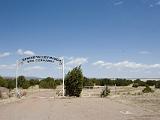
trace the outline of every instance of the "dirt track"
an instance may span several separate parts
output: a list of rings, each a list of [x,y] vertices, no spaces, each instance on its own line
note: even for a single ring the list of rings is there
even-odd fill
[[[144,111],[139,108],[137,108],[118,103],[105,98],[104,99],[100,98],[76,98],[66,99],[58,98],[54,99],[53,94],[51,91],[49,92],[43,92],[37,93],[26,98],[26,99],[13,103],[2,105],[0,105],[0,120],[143,120],[143,119],[147,120],[151,120],[153,119],[151,117],[147,118],[142,117],[145,113]],[[157,120],[159,119],[157,118],[158,119],[154,119],[153,120]]]

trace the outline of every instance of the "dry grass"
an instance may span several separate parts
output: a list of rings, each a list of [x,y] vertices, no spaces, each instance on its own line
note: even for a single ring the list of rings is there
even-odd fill
[[[84,103],[83,99],[91,101],[90,102],[95,99],[95,100],[99,101],[100,100],[108,101],[109,103],[108,99],[110,99],[112,101],[117,102],[121,104],[124,104],[133,108],[135,108],[135,110],[139,110],[137,108],[143,109],[144,113],[143,111],[142,113],[137,115],[135,114],[133,115],[133,119],[129,119],[132,120],[160,120],[160,89],[154,89],[154,87],[151,88],[156,92],[152,93],[143,94],[142,91],[145,88],[143,87],[134,88],[131,86],[116,87],[112,86],[113,87],[109,87],[111,92],[107,99],[101,99],[97,98],[100,97],[100,94],[103,88],[101,87],[97,87],[93,89],[83,89],[82,94],[82,99],[79,99],[83,101]],[[57,98],[60,96],[56,95],[56,91],[60,91],[62,90],[62,86],[58,86],[56,90],[42,89],[38,89],[38,87],[27,89],[29,90],[24,90],[27,92],[27,96],[39,96],[42,93],[48,95],[46,94],[51,93],[53,97]],[[19,100],[14,97],[11,98],[6,100],[0,101],[0,104],[4,103],[8,103],[13,102]],[[89,98],[85,98],[87,97],[91,97],[94,99]],[[74,99],[72,100],[77,100],[75,99]],[[99,104],[98,102],[97,106]],[[29,97],[31,98],[33,97]],[[117,110],[117,107],[116,108]]]
[[[146,114],[140,115],[135,116],[133,119],[140,120],[160,120],[160,89],[155,89],[154,87],[150,87],[156,92],[152,93],[142,93],[142,89],[143,91],[144,87],[133,88],[132,86],[127,86],[117,87],[111,86],[113,87],[109,87],[111,91],[110,95],[106,98],[108,98],[114,101],[130,106],[134,107],[138,107],[146,112]],[[96,89],[88,89],[90,90],[84,89],[82,93],[84,94],[88,94],[91,97],[95,97],[97,95],[98,98],[102,89],[103,88],[98,88]],[[81,95],[84,97],[87,97],[85,96]]]

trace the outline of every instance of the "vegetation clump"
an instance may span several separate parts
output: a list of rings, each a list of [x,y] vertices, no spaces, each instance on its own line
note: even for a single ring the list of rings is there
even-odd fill
[[[133,83],[132,87],[136,88],[140,86],[139,85],[138,83]]]
[[[156,88],[160,89],[160,81],[157,81],[156,86],[155,84],[155,88]]]
[[[108,86],[105,86],[105,88],[101,93],[101,97],[104,98],[102,97],[107,97],[110,93],[110,88],[109,90]]]
[[[28,89],[30,86],[30,84],[28,80],[25,80],[27,79],[23,76],[19,76],[18,79],[18,87],[25,89]]]
[[[89,78],[84,77],[83,80],[83,87],[88,86],[86,87],[93,88],[94,86],[94,82],[93,81],[88,79]]]
[[[69,71],[65,77],[65,84],[66,94],[65,92],[66,96],[74,96],[79,97],[82,91],[83,85],[83,77],[84,79],[82,71],[81,66],[77,66],[79,67],[75,67],[73,70]]]
[[[155,91],[153,90],[147,85],[142,91],[144,93],[150,93],[151,91],[151,93]]]
[[[140,86],[146,86],[146,82],[139,80],[141,79],[136,79],[133,83],[132,87],[135,87],[136,88]]]
[[[157,81],[153,80],[147,80],[146,83],[148,86],[152,86],[156,85]]]
[[[41,80],[39,86],[40,88],[51,89],[56,89],[56,83],[54,79],[55,78],[48,77],[48,78]]]

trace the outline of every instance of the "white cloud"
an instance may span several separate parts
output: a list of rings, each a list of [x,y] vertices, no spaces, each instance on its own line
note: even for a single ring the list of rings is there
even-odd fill
[[[66,63],[66,65],[77,66],[77,65],[81,65],[88,62],[87,58],[82,58],[84,57],[80,58],[71,58],[71,60]]]
[[[0,69],[3,70],[15,70],[16,68],[16,64],[6,65],[5,63],[4,65],[0,65]]]
[[[102,65],[106,62],[102,61],[98,61],[94,63],[92,64],[94,65]]]
[[[22,49],[18,49],[17,52],[18,55],[31,56],[35,55],[35,53],[34,52],[29,50],[23,51]]]
[[[116,2],[114,4],[115,6],[120,5],[121,5],[125,2],[121,1]]]
[[[45,68],[41,66],[30,66],[32,67],[28,67],[23,70],[28,71],[37,70],[40,71],[45,69]]]
[[[0,58],[10,56],[10,53],[8,52],[3,52],[5,53],[0,53]]]
[[[88,63],[88,58],[80,57],[74,58],[76,57],[68,57],[64,56],[63,58],[65,59],[64,63],[65,61],[65,70],[66,72],[71,70],[75,67],[79,65],[81,65],[87,63]],[[58,69],[62,69],[60,66]]]
[[[149,64],[151,65],[147,64],[143,64],[134,62],[124,61],[123,61],[116,63],[106,62],[102,61],[98,61],[92,64],[95,66],[98,66],[106,68],[116,68],[117,69],[122,68],[137,69],[153,69],[157,68],[160,69],[160,64]]]
[[[35,53],[29,50],[25,51],[24,50],[24,55],[30,56],[35,55]]]
[[[143,54],[146,55],[147,54],[151,54],[151,52],[147,51],[140,51],[139,54]]]

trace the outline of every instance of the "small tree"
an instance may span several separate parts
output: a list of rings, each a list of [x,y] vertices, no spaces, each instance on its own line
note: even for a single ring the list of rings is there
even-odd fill
[[[81,66],[77,66],[79,67],[76,67],[72,70],[68,72],[68,73],[65,77],[65,81],[66,95],[69,96],[74,96],[79,97],[81,93],[83,86],[83,75],[82,73]]]
[[[23,76],[19,76],[18,79],[18,87],[22,87],[26,80],[27,79]]]

